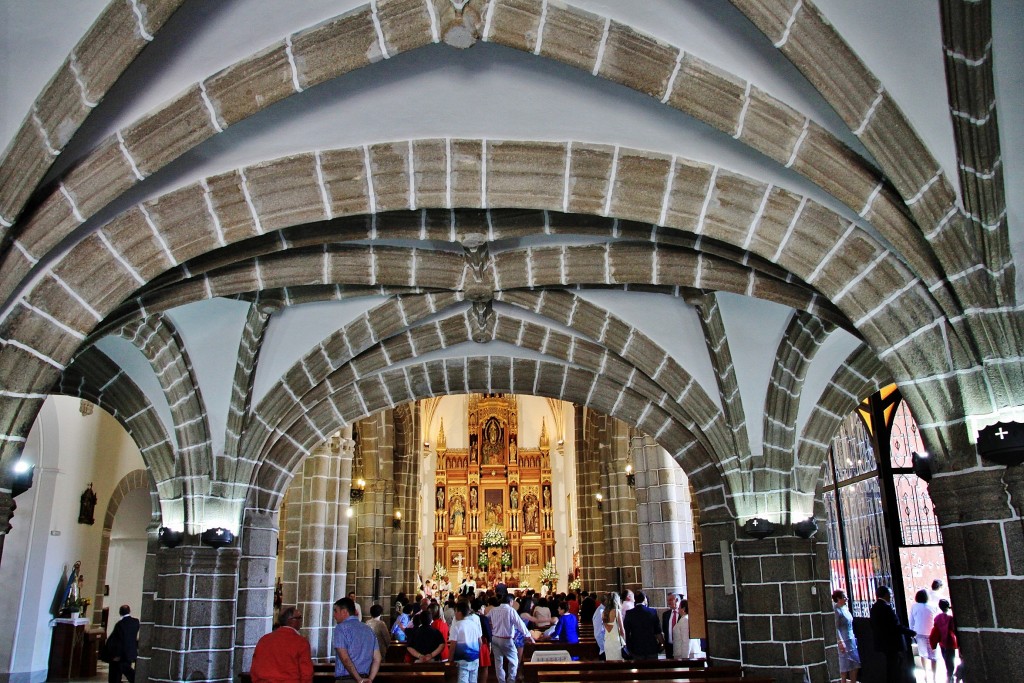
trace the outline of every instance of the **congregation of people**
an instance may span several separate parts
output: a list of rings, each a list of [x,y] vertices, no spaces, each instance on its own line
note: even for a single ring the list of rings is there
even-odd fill
[[[915,601],[909,612],[909,624],[903,623],[892,602],[892,592],[888,586],[878,585],[875,591],[876,601],[870,606],[869,621],[874,648],[884,659],[885,683],[903,683],[917,680],[916,669],[920,668],[927,683],[940,683],[938,676],[938,655],[942,657],[946,683],[963,682],[963,663],[956,663],[957,645],[955,620],[950,613],[950,602],[940,594],[944,583],[936,578],[928,589],[919,589],[915,595]],[[835,619],[841,678],[842,683],[856,683],[862,664],[854,629],[854,620],[848,605],[848,597],[843,590],[835,590],[832,595],[835,608]],[[912,655],[916,648],[917,662]]]
[[[699,641],[690,638],[687,600],[680,594],[668,595],[669,608],[661,614],[649,606],[645,592],[628,590],[601,594],[587,592],[550,594],[526,590],[510,590],[503,582],[484,592],[465,582],[455,592],[426,581],[417,596],[410,600],[403,592],[394,598],[395,613],[390,628],[384,620],[382,606],[374,603],[365,622],[353,592],[335,602],[333,612],[335,623],[332,643],[336,682],[367,683],[375,679],[391,644],[404,646],[404,661],[411,666],[431,662],[447,662],[458,671],[458,683],[484,683],[492,665],[498,683],[514,683],[521,678],[521,664],[526,643],[580,644],[580,623],[591,625],[600,660],[685,659],[702,655]],[[295,607],[281,608],[274,630],[258,641],[249,672],[253,683],[277,683],[285,681],[312,682],[314,669],[310,646],[300,632],[303,614]]]

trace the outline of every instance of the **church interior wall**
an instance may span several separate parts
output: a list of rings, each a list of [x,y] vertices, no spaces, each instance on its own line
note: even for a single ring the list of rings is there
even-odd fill
[[[8,636],[0,637],[0,667],[13,671],[45,672],[47,668],[54,603],[74,563],[81,560],[81,574],[85,576],[83,595],[95,603],[95,590],[105,510],[115,488],[125,474],[146,466],[138,449],[131,438],[113,417],[95,406],[89,415],[81,415],[79,399],[53,395],[46,402],[33,428],[34,435],[29,441],[23,457],[36,466],[33,487],[19,498],[18,518],[5,542],[5,553],[19,547],[24,563],[4,562],[0,568],[0,585],[21,586],[21,591],[9,591],[21,604],[10,606],[19,626]],[[92,525],[78,523],[81,496],[90,482],[97,497]],[[141,590],[134,598],[134,604],[140,604]],[[125,594],[125,602],[133,602],[132,597]]]

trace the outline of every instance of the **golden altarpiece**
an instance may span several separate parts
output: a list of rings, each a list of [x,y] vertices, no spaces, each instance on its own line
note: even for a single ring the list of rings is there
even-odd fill
[[[552,482],[549,444],[543,419],[539,444],[534,448],[522,448],[518,440],[518,414],[515,396],[502,394],[472,394],[468,404],[468,449],[447,449],[442,421],[437,441],[437,464],[435,487],[435,520],[434,553],[436,560],[445,564],[454,578],[463,574],[474,577],[479,587],[495,585],[500,575],[510,586],[529,582],[554,555],[555,543],[552,515]],[[484,533],[493,528],[501,529],[508,542],[506,547],[483,547]],[[486,571],[480,567],[479,557],[483,549],[488,560]],[[510,554],[511,564],[502,564],[502,553]]]

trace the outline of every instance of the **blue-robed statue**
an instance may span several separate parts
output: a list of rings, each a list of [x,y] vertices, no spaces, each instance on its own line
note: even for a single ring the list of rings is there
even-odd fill
[[[69,575],[62,594],[62,599],[60,605],[60,611],[64,612],[68,611],[77,612],[79,608],[78,604],[80,598],[78,584],[78,578],[80,574],[81,566],[81,561],[76,561]]]

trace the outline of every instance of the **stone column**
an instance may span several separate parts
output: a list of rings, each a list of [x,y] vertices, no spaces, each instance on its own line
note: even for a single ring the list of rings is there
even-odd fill
[[[584,407],[575,406],[575,450],[577,459],[576,474],[577,508],[581,578],[584,587],[590,590],[607,591],[613,588],[607,573],[607,558],[605,552],[604,533],[602,521],[603,511],[598,510],[595,495],[601,488],[600,454],[596,437],[590,432],[591,422],[588,417],[593,412]]]
[[[1020,578],[1024,571],[1024,467],[992,467],[981,461],[981,467],[965,471],[936,474],[930,483],[929,490],[941,526],[951,605],[957,620],[959,645],[969,681],[1003,681],[1018,680],[1024,667],[1024,651],[1019,646],[1024,628],[1024,582]]]
[[[272,630],[273,612],[273,598],[275,577],[278,531],[276,514],[247,509],[244,513],[240,539],[239,588],[237,604],[234,656],[235,673],[249,670],[253,651],[259,638]]]
[[[603,520],[605,527],[605,538],[610,542],[609,565],[613,569],[609,574],[609,580],[617,585],[619,575],[624,588],[638,589],[643,587],[641,574],[640,547],[635,489],[627,484],[626,469],[630,457],[628,425],[617,419],[601,415],[604,437],[600,444],[602,459],[602,481],[605,499]]]
[[[217,549],[202,546],[188,545],[171,549],[161,548],[156,554],[156,576],[153,606],[154,621],[149,638],[149,661],[145,673],[149,681],[188,681],[199,680],[226,683],[233,683],[233,654],[236,598],[238,593],[238,571],[241,552],[237,546]]]
[[[301,538],[301,513],[303,497],[304,465],[296,474],[289,486],[279,515],[282,544],[281,572],[282,584],[282,604],[296,605],[298,600],[299,550]]]
[[[395,487],[395,507],[403,512],[402,528],[394,532],[392,538],[392,579],[390,585],[383,584],[380,604],[384,607],[385,615],[391,614],[391,598],[402,590],[411,595],[417,587],[420,507],[419,484],[421,461],[417,447],[423,440],[420,430],[420,417],[417,403],[410,403],[395,409],[394,479]]]
[[[348,550],[348,529],[350,520],[346,514],[349,504],[353,443],[350,428],[346,428],[337,436],[313,451],[303,464],[302,496],[297,511],[289,510],[289,529],[295,523],[299,530],[297,579],[295,603],[302,609],[304,617],[303,633],[310,640],[313,658],[325,660],[332,656],[331,639],[334,624],[332,612],[333,602],[345,594]]]
[[[369,615],[375,569],[380,572],[382,589],[392,583],[392,554],[394,530],[393,525],[395,508],[394,489],[394,429],[392,410],[383,410],[357,423],[362,471],[358,473],[367,481],[364,500],[355,507],[356,512],[351,523],[350,548],[354,536],[354,552],[350,551],[348,561],[350,591],[354,589],[365,616]],[[409,512],[403,510],[402,526],[408,521]]]
[[[140,620],[139,648],[136,669],[136,678],[141,681],[156,680],[151,673],[151,669],[156,613],[156,605],[158,581],[157,559],[160,549],[158,537],[160,521],[152,521],[147,530],[147,550],[143,575],[142,598],[138,616]]]
[[[642,584],[652,607],[666,608],[668,593],[687,593],[684,553],[694,551],[694,535],[689,484],[681,467],[651,437],[632,431],[631,448],[636,477],[637,516],[641,558]]]

